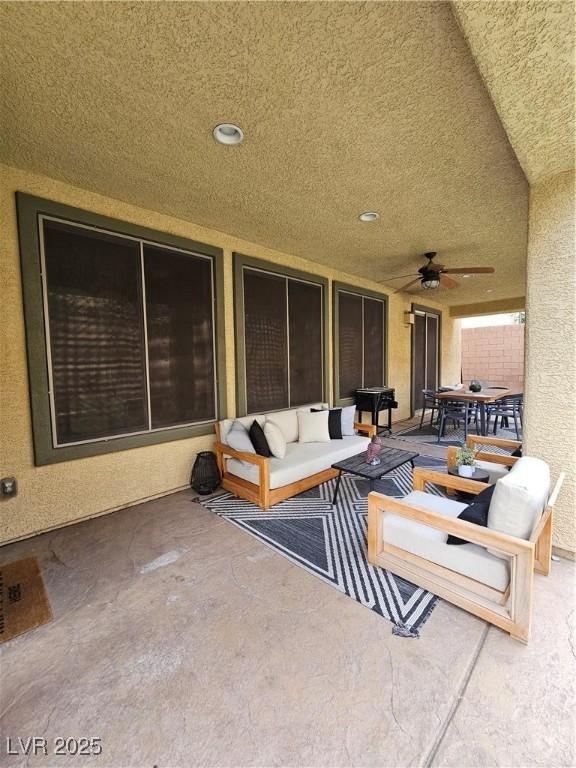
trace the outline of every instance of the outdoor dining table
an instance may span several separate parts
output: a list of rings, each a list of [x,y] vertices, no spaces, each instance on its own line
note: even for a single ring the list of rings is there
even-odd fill
[[[480,434],[485,436],[487,427],[486,420],[486,405],[494,403],[503,398],[522,395],[524,389],[511,387],[507,389],[499,388],[487,388],[483,389],[479,392],[472,392],[467,389],[444,391],[436,393],[436,398],[440,400],[461,401],[475,402],[479,404],[480,420]]]

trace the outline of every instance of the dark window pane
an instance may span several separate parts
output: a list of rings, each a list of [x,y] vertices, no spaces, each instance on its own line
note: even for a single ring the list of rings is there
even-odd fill
[[[414,410],[422,409],[424,402],[424,398],[422,391],[426,386],[426,315],[416,314],[413,329],[413,390]]]
[[[378,300],[364,298],[364,387],[382,386],[386,384],[383,371],[384,363],[384,303]]]
[[[215,382],[213,336],[211,260],[206,259],[155,246],[144,245],[144,255],[152,427],[157,428],[215,419]]]
[[[427,364],[427,373],[426,388],[431,389],[437,389],[438,385],[437,374],[438,338],[438,318],[434,315],[427,315],[426,319],[427,335],[427,346],[426,350]]]
[[[244,274],[245,351],[246,369],[247,407],[249,413],[254,413],[284,408],[288,407],[287,315],[286,308],[286,279],[245,268]]]
[[[323,397],[323,360],[322,333],[323,329],[322,306],[322,290],[321,286],[289,279],[288,285],[289,307],[290,406],[294,406],[321,401]]]
[[[145,430],[148,426],[145,379],[145,360],[141,297],[141,282],[139,245],[133,241],[56,222],[44,221],[44,239],[50,339],[57,440],[59,444],[87,440]]]
[[[339,348],[339,385],[340,397],[344,398],[353,396],[356,389],[363,386],[362,381],[362,297],[344,292],[338,292],[339,310],[339,336],[338,340]]]

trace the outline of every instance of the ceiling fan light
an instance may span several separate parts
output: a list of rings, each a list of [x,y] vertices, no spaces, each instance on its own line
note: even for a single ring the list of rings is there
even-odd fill
[[[421,282],[422,286],[425,290],[431,290],[436,289],[440,286],[440,281],[438,277],[432,277],[428,278],[423,278]]]

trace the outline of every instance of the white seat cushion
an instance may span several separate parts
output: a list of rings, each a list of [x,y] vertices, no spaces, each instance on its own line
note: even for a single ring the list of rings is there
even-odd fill
[[[369,442],[369,438],[358,436],[351,436],[338,440],[334,440],[329,443],[288,443],[286,447],[286,456],[282,459],[272,458],[268,459],[270,468],[270,489],[276,489],[298,481],[329,468],[332,464],[366,450]],[[258,467],[231,458],[227,463],[227,471],[250,482],[258,484],[259,480],[259,474]]]
[[[502,477],[506,476],[508,473],[508,468],[500,464],[481,460],[477,460],[475,463],[477,467],[489,473],[488,484],[494,484]]]
[[[492,555],[483,547],[475,544],[451,545],[446,544],[447,534],[442,531],[386,511],[384,515],[383,539],[387,543],[421,557],[501,591],[507,588],[509,581],[509,567],[507,561]],[[413,491],[402,500],[406,503],[424,508],[455,519],[467,505],[462,503],[420,491]]]
[[[547,503],[550,491],[550,474],[548,465],[540,459],[524,456],[519,459],[505,476],[498,480],[491,500],[488,517],[488,527],[516,538],[528,539],[541,516]]]

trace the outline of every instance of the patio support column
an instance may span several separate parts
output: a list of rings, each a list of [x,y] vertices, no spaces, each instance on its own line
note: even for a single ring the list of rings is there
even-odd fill
[[[524,454],[540,457],[549,463],[554,481],[560,471],[565,471],[567,475],[555,512],[553,545],[562,553],[574,557],[576,552],[576,271],[575,234],[575,173],[569,172],[554,176],[532,186],[530,192],[529,234],[527,264],[524,443]]]

